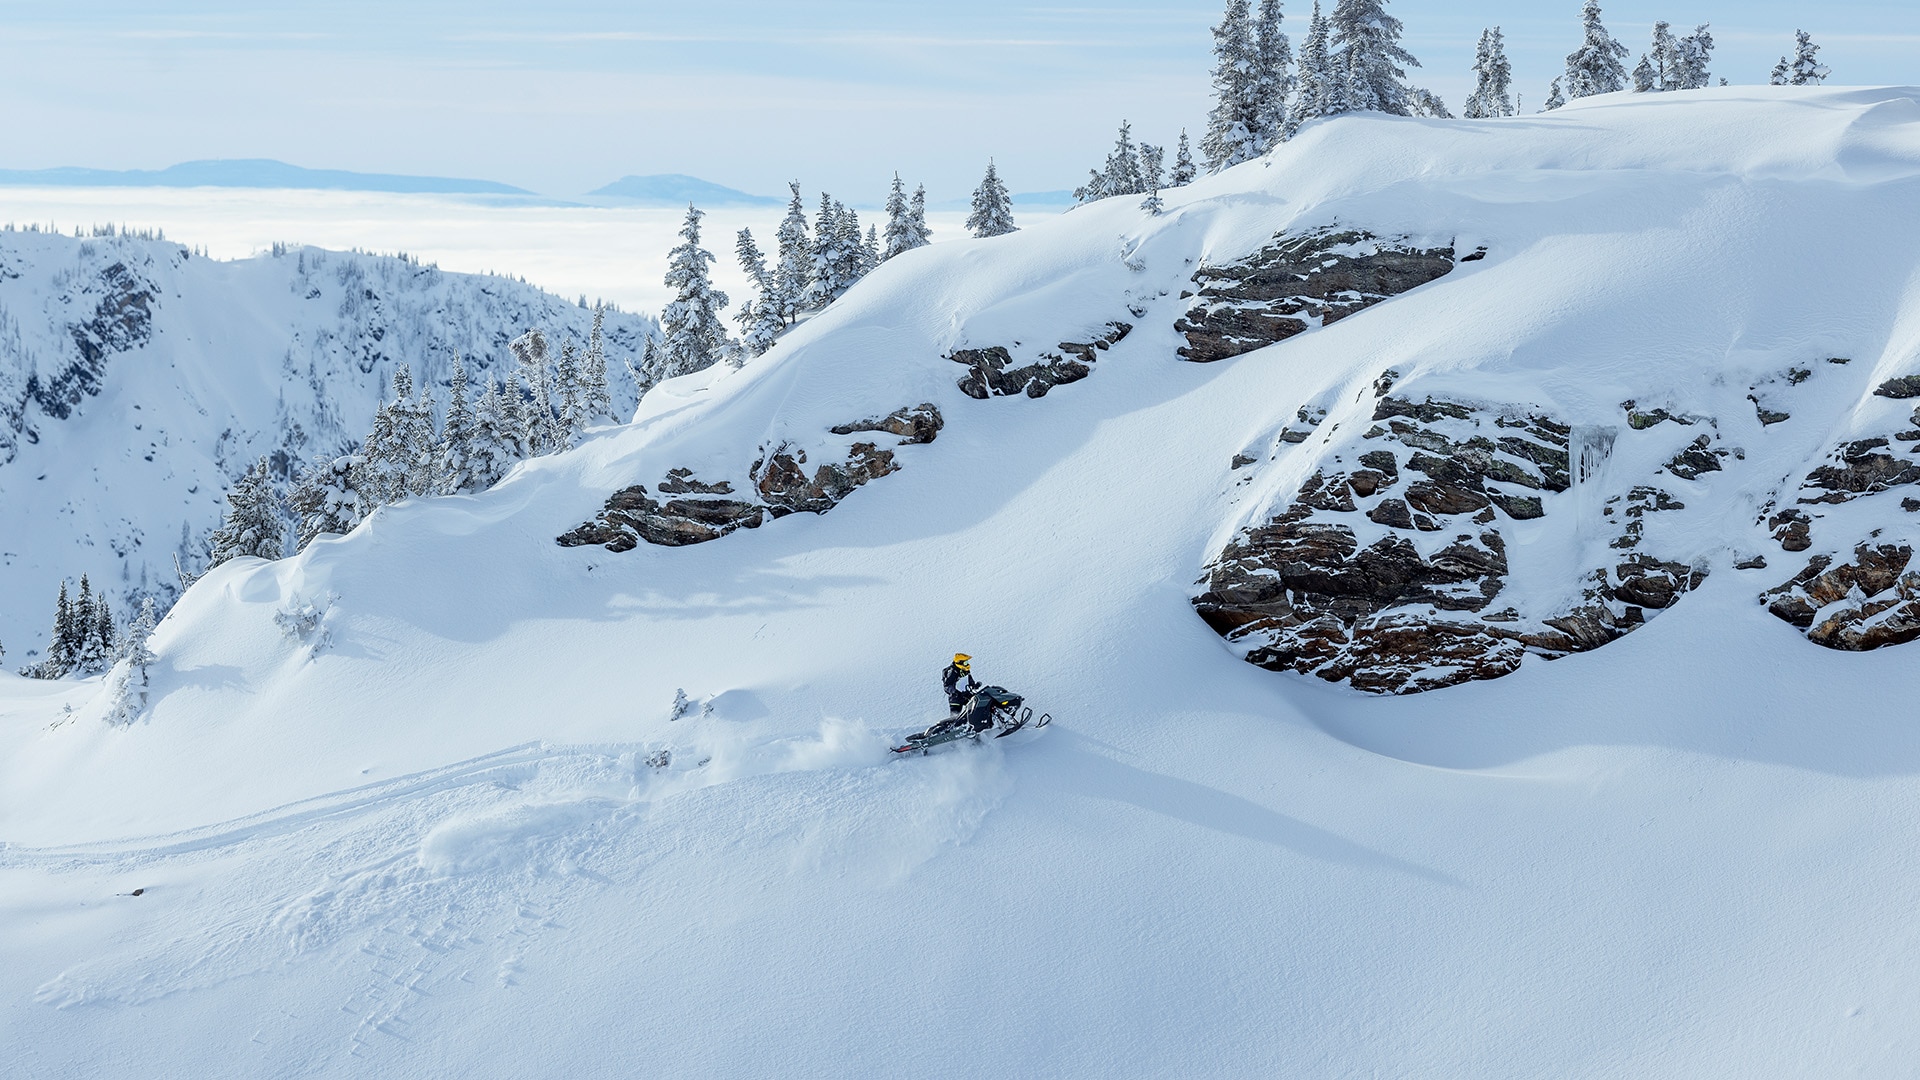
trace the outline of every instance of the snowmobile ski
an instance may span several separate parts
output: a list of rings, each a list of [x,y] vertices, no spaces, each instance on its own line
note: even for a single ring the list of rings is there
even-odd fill
[[[923,753],[932,748],[965,739],[980,741],[989,730],[996,739],[1012,734],[1032,723],[1035,728],[1046,727],[1051,721],[1051,714],[1043,714],[1035,721],[1031,707],[1023,707],[1021,696],[999,687],[986,687],[976,692],[959,714],[905,740],[905,745],[891,747],[894,754],[906,754],[917,750]]]

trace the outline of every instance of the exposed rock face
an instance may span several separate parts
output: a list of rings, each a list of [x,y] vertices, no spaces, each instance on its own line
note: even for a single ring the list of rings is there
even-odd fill
[[[1831,556],[1814,556],[1803,571],[1790,580],[1761,596],[1771,613],[1806,632],[1809,640],[1826,647],[1846,651],[1865,651],[1920,639],[1920,574],[1908,572],[1914,550],[1906,544],[1858,544],[1850,561],[1837,564]]]
[[[1246,529],[1210,564],[1195,601],[1197,613],[1259,666],[1314,675],[1376,693],[1410,693],[1511,673],[1529,652],[1554,657],[1599,647],[1644,623],[1648,611],[1665,609],[1702,582],[1705,571],[1636,551],[1645,515],[1685,509],[1671,491],[1641,486],[1605,511],[1622,529],[1622,559],[1566,586],[1581,598],[1569,608],[1540,619],[1498,604],[1510,577],[1506,528],[1547,514],[1545,496],[1569,489],[1572,469],[1569,428],[1532,410],[1439,399],[1384,396],[1376,404],[1371,428],[1348,448],[1358,468],[1342,470],[1343,452],[1306,480],[1287,508],[1266,523]]]
[[[798,512],[825,513],[863,484],[899,470],[893,451],[862,440],[847,447],[844,459],[819,464],[810,469],[807,451],[784,443],[763,452],[749,470],[753,498],[730,498],[735,492],[730,481],[702,482],[686,468],[674,468],[656,488],[662,496],[676,496],[663,502],[638,485],[616,492],[596,517],[556,539],[564,547],[600,545],[618,553],[634,549],[641,541],[662,546],[683,546],[711,541],[741,528],[757,528],[767,520]],[[833,427],[834,435],[883,432],[900,436],[900,445],[931,443],[944,425],[938,409],[930,404],[901,408],[883,417]]]
[[[832,433],[839,435],[873,432],[883,432],[899,436],[903,445],[932,443],[944,425],[944,420],[938,408],[929,402],[913,407],[903,407],[882,418],[865,420],[832,428]]]
[[[1188,341],[1177,353],[1189,361],[1208,362],[1229,358],[1282,341],[1316,326],[1323,326],[1448,274],[1456,265],[1454,247],[1423,249],[1412,246],[1405,237],[1381,238],[1366,232],[1328,227],[1293,236],[1282,234],[1255,255],[1232,265],[1202,267],[1192,278],[1198,290],[1189,309],[1175,325]]]
[[[1912,567],[1912,541],[1883,538],[1881,528],[1863,539],[1844,537],[1856,541],[1851,554],[1829,547],[1812,555],[1797,574],[1759,597],[1773,615],[1803,631],[1811,642],[1835,650],[1864,651],[1920,640],[1920,571]],[[1920,466],[1904,455],[1920,437],[1920,411],[1910,417],[1911,428],[1876,437],[1845,441],[1834,448],[1827,462],[1811,470],[1797,494],[1796,503],[1811,510],[1789,508],[1769,517],[1766,524],[1786,552],[1809,551],[1815,547],[1814,523],[1835,507],[1861,502],[1890,503],[1898,496],[1902,513],[1920,510],[1920,502],[1906,493],[1920,481]],[[1875,396],[1897,398],[1920,397],[1920,378],[1892,380],[1875,390]]]
[[[1038,399],[1055,387],[1085,379],[1090,373],[1099,353],[1109,349],[1127,336],[1133,328],[1129,323],[1114,320],[1088,342],[1060,342],[1057,351],[1042,351],[1034,363],[1018,365],[1008,348],[1001,346],[955,350],[948,358],[971,369],[958,383],[960,389],[972,397],[983,400],[996,396],[1014,396],[1022,394]]]
[[[36,373],[28,388],[28,394],[46,415],[64,420],[85,395],[99,394],[109,358],[142,346],[151,338],[153,307],[159,287],[130,269],[126,261],[117,261],[100,271],[98,277],[70,285],[67,301],[84,303],[99,297],[82,321],[72,323],[66,328],[79,354],[79,360],[43,381]]]

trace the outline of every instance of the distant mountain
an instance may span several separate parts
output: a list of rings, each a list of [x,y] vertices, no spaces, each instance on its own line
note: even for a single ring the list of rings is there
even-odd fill
[[[645,176],[628,176],[589,193],[591,197],[614,199],[630,202],[666,205],[732,206],[745,205],[770,206],[779,205],[784,201],[778,198],[754,195],[683,174],[664,174]]]
[[[34,170],[0,170],[0,186],[112,187],[212,187],[315,189],[403,193],[532,196],[533,192],[499,183],[481,180],[360,173],[341,170],[314,170],[268,159],[196,160],[160,170],[109,170],[69,167]]]

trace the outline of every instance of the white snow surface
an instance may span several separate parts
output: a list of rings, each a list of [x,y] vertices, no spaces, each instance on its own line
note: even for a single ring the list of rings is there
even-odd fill
[[[1171,193],[1158,219],[1117,198],[995,240],[937,245],[893,260],[759,361],[658,386],[635,417],[478,495],[405,503],[288,561],[229,563],[192,588],[155,635],[157,704],[128,728],[107,726],[98,682],[0,680],[0,1058],[19,1076],[1902,1076],[1920,1059],[1919,733],[1913,646],[1857,655],[1822,651],[1754,601],[1792,567],[1742,573],[1731,561],[1765,543],[1754,509],[1832,446],[1906,410],[1867,391],[1920,365],[1920,89],[1759,89],[1588,99],[1551,116],[1465,123],[1352,116],[1316,125],[1271,157]],[[1626,398],[1712,411],[1748,458],[1688,495],[1711,578],[1674,608],[1618,643],[1496,680],[1398,699],[1248,667],[1191,611],[1192,584],[1223,541],[1298,487],[1316,445],[1293,448],[1240,485],[1228,462],[1316,402],[1334,425],[1387,366],[1408,391],[1537,403],[1571,424],[1616,423]],[[1269,349],[1204,367],[1175,360],[1178,296],[1197,264],[1254,252],[1280,230],[1336,223],[1490,251],[1429,286]],[[947,428],[825,516],[795,515],[694,548],[563,549],[553,542],[616,490],[680,467],[740,484],[761,447],[786,440],[825,460],[850,442],[825,428],[924,401],[940,405]],[[953,650],[1057,718],[1050,728],[938,755],[890,761],[886,743],[942,713],[936,675]],[[966,399],[949,349],[1000,344],[1027,356],[1118,319],[1137,327],[1082,380],[1037,399]],[[1784,425],[1735,427],[1755,383],[1828,356]],[[274,616],[309,603],[326,613],[305,637],[282,632]]]

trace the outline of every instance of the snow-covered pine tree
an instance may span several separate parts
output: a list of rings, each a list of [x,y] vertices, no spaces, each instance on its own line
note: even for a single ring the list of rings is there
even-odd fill
[[[1567,100],[1563,92],[1560,79],[1554,79],[1550,85],[1550,92],[1543,106],[1543,112],[1549,112],[1554,111],[1564,106]]]
[[[419,497],[438,493],[439,475],[437,450],[439,441],[433,419],[432,402],[424,385],[411,400],[403,396],[394,403],[393,414],[397,439],[394,447],[399,456],[396,465],[404,485],[402,497]]]
[[[1475,64],[1476,88],[1465,105],[1464,114],[1467,118],[1480,119],[1513,116],[1515,110],[1511,95],[1511,66],[1504,52],[1504,40],[1501,27],[1495,26],[1483,31],[1477,51]]]
[[[360,522],[363,500],[354,486],[356,467],[362,459],[355,453],[330,458],[323,456],[315,459],[297,479],[287,498],[287,505],[296,517],[296,550],[302,550],[322,535],[346,535]]]
[[[596,303],[590,330],[588,346],[582,361],[581,372],[582,400],[588,422],[613,418],[605,345],[604,323],[605,307],[603,303]]]
[[[1335,70],[1330,48],[1330,25],[1316,0],[1305,39],[1299,55],[1295,98],[1282,136],[1290,140],[1306,122],[1333,114],[1344,109],[1344,74]]]
[[[510,387],[505,396],[490,373],[484,391],[475,403],[467,468],[468,490],[483,491],[497,483],[513,465],[530,455],[524,440],[524,423],[511,403],[518,400],[518,390]]]
[[[1820,46],[1813,44],[1809,33],[1803,30],[1796,30],[1796,45],[1789,81],[1791,85],[1815,85],[1823,83],[1831,74],[1830,69],[1817,60],[1815,54],[1820,50]]]
[[[1210,171],[1215,172],[1252,159],[1260,153],[1257,136],[1260,114],[1256,93],[1258,59],[1249,0],[1227,0],[1221,22],[1212,29],[1214,63],[1212,78],[1216,100],[1200,145]]]
[[[118,641],[110,606],[104,594],[95,599],[95,618],[80,659],[80,669],[82,674],[90,675],[104,672],[114,664],[118,648]]]
[[[836,247],[840,262],[838,272],[841,282],[840,294],[845,294],[866,272],[866,251],[860,223],[856,212],[836,201]]]
[[[215,530],[209,541],[209,570],[242,555],[270,560],[281,558],[284,546],[284,529],[279,500],[274,491],[268,461],[263,456],[236,484],[226,497],[229,504],[221,526]]]
[[[1147,197],[1141,204],[1141,208],[1153,215],[1158,215],[1164,210],[1164,202],[1161,195],[1164,153],[1164,147],[1142,143],[1139,152],[1142,180]]]
[[[1714,42],[1709,30],[1709,24],[1699,24],[1694,33],[1680,39],[1677,46],[1678,60],[1676,71],[1677,82],[1668,89],[1684,90],[1705,88],[1712,85],[1712,77],[1709,69]]]
[[[748,228],[743,228],[736,237],[736,258],[756,290],[756,298],[742,303],[735,319],[741,325],[743,350],[749,356],[759,356],[771,348],[785,324],[776,293],[773,273],[767,268],[764,257]]]
[[[884,207],[887,218],[887,223],[881,257],[883,261],[894,257],[916,246],[910,211],[909,201],[900,175],[896,172]]]
[[[72,671],[77,657],[74,614],[65,579],[60,584],[54,621],[48,637],[48,644],[41,661],[22,673],[30,677],[44,679],[59,679]]]
[[[788,211],[777,231],[777,263],[772,272],[775,308],[786,324],[796,321],[801,310],[805,307],[812,284],[812,248],[798,180],[790,183],[791,197]]]
[[[1428,89],[1415,87],[1406,89],[1406,99],[1408,111],[1410,116],[1453,120],[1453,116],[1439,96]]]
[[[1189,139],[1186,131],[1182,128],[1177,145],[1175,161],[1169,179],[1169,187],[1183,187],[1193,182],[1197,175],[1197,170],[1191,154]]]
[[[1278,144],[1286,127],[1288,104],[1293,88],[1292,74],[1293,54],[1289,37],[1282,31],[1283,17],[1281,0],[1261,0],[1253,18],[1253,51],[1255,63],[1252,90],[1255,109],[1253,134],[1260,153],[1264,154]]]
[[[844,291],[845,283],[841,278],[840,271],[844,261],[840,253],[841,234],[839,216],[835,211],[835,205],[828,193],[822,192],[820,206],[815,218],[813,232],[814,238],[811,268],[812,285],[805,305],[810,309],[823,309]]]
[[[998,175],[995,164],[991,158],[982,182],[973,194],[971,213],[965,224],[977,239],[1004,235],[1017,230],[1013,219],[1010,194]]]
[[[1384,11],[1386,0],[1339,0],[1330,18],[1331,44],[1343,60],[1349,79],[1350,108],[1409,116],[1404,66],[1421,67],[1420,63],[1398,43],[1403,30],[1401,22]]]
[[[1142,193],[1145,189],[1139,154],[1131,135],[1130,122],[1123,120],[1119,128],[1114,149],[1108,155],[1103,173],[1109,193],[1117,195],[1130,195]]]
[[[561,434],[561,449],[572,448],[587,425],[579,354],[571,334],[564,339],[555,370],[555,384],[557,391],[558,430]]]
[[[862,276],[877,268],[880,263],[884,261],[881,253],[881,244],[876,225],[869,225],[866,238],[862,246],[861,254],[862,260]]]
[[[473,419],[467,392],[467,378],[463,357],[455,355],[451,374],[449,400],[436,450],[436,479],[435,494],[454,494],[467,490],[472,486],[469,472]],[[289,494],[289,506],[295,498]]]
[[[662,313],[663,342],[659,351],[659,365],[664,377],[674,377],[707,368],[722,356],[728,345],[728,336],[720,312],[730,303],[726,295],[712,287],[708,268],[714,257],[701,247],[700,220],[705,214],[690,204],[680,235],[682,242],[670,251],[665,283],[676,295]]]
[[[1670,23],[1664,20],[1655,22],[1652,32],[1650,53],[1643,55],[1642,61],[1648,70],[1650,85],[1643,91],[1640,86],[1642,73],[1636,68],[1633,74],[1635,92],[1645,92],[1652,90],[1667,91],[1680,89],[1681,80],[1679,43],[1671,31]]]
[[[1623,61],[1630,54],[1626,47],[1613,38],[1603,25],[1599,0],[1585,0],[1582,17],[1584,39],[1582,46],[1566,58],[1565,92],[1569,99],[1622,91],[1628,85],[1628,73]]]
[[[142,600],[138,614],[127,631],[113,679],[113,693],[107,715],[108,722],[123,725],[135,719],[147,707],[150,691],[150,668],[158,659],[151,649],[151,638],[158,621],[153,598],[147,597]]]
[[[83,573],[77,595],[71,610],[69,651],[72,657],[72,670],[82,676],[96,674],[104,669],[111,646],[111,639],[102,642],[97,632],[100,610],[105,607],[104,597],[96,597],[90,584],[89,577]]]
[[[1073,197],[1077,205],[1083,205],[1098,201],[1111,195],[1106,177],[1101,171],[1089,169],[1089,178],[1086,184],[1074,190]]]
[[[1631,74],[1633,93],[1645,93],[1660,90],[1658,74],[1648,55],[1643,55]]]
[[[355,519],[363,520],[379,507],[398,501],[401,484],[396,484],[392,469],[393,445],[395,437],[391,403],[384,403],[376,409],[367,437],[362,442],[360,452],[354,456],[353,472],[348,483],[357,496]]]
[[[1788,57],[1782,56],[1772,71],[1769,78],[1769,84],[1775,86],[1789,85],[1792,70]]]
[[[911,246],[915,248],[930,245],[932,232],[926,221],[926,193],[924,185],[918,185],[909,208],[909,215],[914,241]]]

